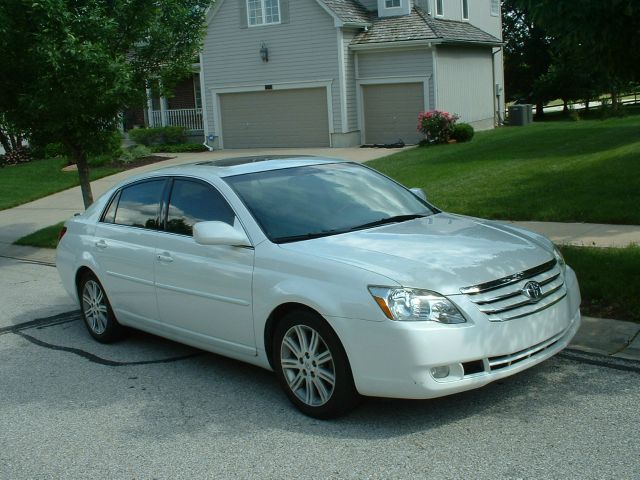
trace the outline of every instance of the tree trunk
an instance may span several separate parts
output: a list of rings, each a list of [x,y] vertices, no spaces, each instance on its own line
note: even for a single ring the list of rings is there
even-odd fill
[[[590,99],[586,98],[584,102],[585,106],[585,113],[588,113],[590,108]]]
[[[0,128],[0,143],[5,151],[7,153],[12,150],[9,139],[6,133]]]
[[[544,103],[541,101],[537,101],[536,104],[536,112],[535,117],[538,119],[543,118],[544,114]]]
[[[619,104],[619,100],[617,92],[617,88],[613,87],[611,93],[611,104],[612,108],[614,111],[618,110]]]
[[[76,148],[71,149],[73,159],[76,163],[80,181],[80,185],[85,209],[89,207],[93,202],[93,197],[90,182],[89,167],[86,154],[83,150]]]
[[[567,113],[569,109],[568,108],[568,101],[563,99],[563,113]]]

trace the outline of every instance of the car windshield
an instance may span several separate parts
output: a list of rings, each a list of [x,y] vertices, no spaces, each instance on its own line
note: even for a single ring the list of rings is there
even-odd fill
[[[288,168],[227,177],[225,181],[231,186],[245,204],[270,240],[276,243],[296,241],[349,232],[389,223],[400,222],[433,214],[437,211],[403,187],[371,169],[353,163],[334,163]]]

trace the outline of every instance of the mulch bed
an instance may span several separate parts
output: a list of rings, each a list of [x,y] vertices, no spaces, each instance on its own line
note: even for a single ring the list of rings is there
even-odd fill
[[[142,157],[133,162],[125,163],[113,163],[112,166],[122,168],[125,170],[128,170],[148,165],[167,160],[174,158],[174,156],[170,156],[150,155],[151,156]]]

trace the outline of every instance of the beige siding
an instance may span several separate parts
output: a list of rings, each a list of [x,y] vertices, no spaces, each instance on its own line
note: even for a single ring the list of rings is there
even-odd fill
[[[424,96],[424,90],[423,83],[402,83],[397,84],[363,85],[365,143],[393,143],[401,139],[407,144],[419,143],[421,136],[416,132],[418,113],[423,110]]]
[[[244,93],[233,93],[220,95],[220,102],[222,117],[222,131],[225,148],[290,147],[322,147],[329,146],[327,99],[326,89],[322,88],[308,89],[273,90]]]
[[[218,135],[212,95],[212,90],[238,86],[319,81],[332,81],[332,104],[334,126],[337,132],[341,126],[340,109],[340,94],[338,76],[338,63],[337,34],[333,18],[313,0],[289,0],[290,19],[287,24],[241,28],[239,10],[244,0],[218,0],[223,2],[209,25],[203,49],[205,88],[203,95],[207,103],[209,133]],[[269,50],[269,62],[262,62],[259,51],[263,42]]]
[[[470,123],[477,122],[482,125],[487,125],[489,120],[494,118],[493,107],[493,88],[492,57],[491,48],[469,48],[437,47],[437,70],[438,108],[461,116],[461,121]]]

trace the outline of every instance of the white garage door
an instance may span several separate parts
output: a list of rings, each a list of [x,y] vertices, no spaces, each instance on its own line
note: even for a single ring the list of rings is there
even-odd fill
[[[288,147],[329,147],[329,127],[326,88],[312,88],[310,89],[274,90],[225,94],[220,95],[220,102],[223,142],[225,148]]]
[[[379,144],[394,143],[400,140],[407,144],[416,144],[424,137],[416,131],[418,115],[424,108],[424,92],[423,83],[403,83],[400,84],[363,85],[364,123],[365,133],[365,143],[372,144]]]

